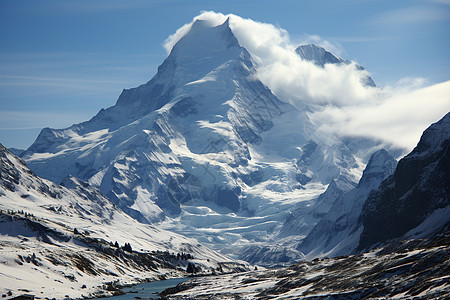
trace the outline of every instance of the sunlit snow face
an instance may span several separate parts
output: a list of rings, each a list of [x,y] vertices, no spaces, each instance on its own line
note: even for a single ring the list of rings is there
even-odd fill
[[[324,133],[335,133],[341,135],[372,136],[410,151],[419,139],[422,132],[429,124],[438,120],[447,112],[450,106],[450,81],[430,87],[423,88],[424,79],[401,79],[396,87],[373,88],[362,85],[362,79],[368,75],[367,71],[356,68],[356,63],[336,65],[326,64],[324,68],[303,60],[295,53],[296,46],[291,40],[287,31],[271,24],[258,22],[231,14],[227,15],[214,12],[203,12],[192,21],[199,19],[204,20],[211,26],[221,25],[229,17],[230,27],[241,45],[249,51],[257,65],[256,76],[282,100],[290,103],[297,107],[302,107],[306,104],[311,107],[310,117],[321,129]],[[164,46],[169,53],[175,43],[190,30],[192,22],[181,27],[165,41]],[[312,36],[314,41],[326,47],[332,45],[316,36]]]

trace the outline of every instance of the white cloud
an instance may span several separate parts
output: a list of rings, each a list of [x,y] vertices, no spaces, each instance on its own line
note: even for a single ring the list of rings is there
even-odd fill
[[[271,24],[262,23],[230,14],[226,15],[213,12],[204,12],[193,19],[207,20],[213,26],[221,24],[229,17],[230,27],[241,45],[249,51],[256,63],[256,76],[282,100],[299,107],[307,106],[311,108],[311,117],[321,129],[329,133],[341,135],[361,135],[379,138],[400,147],[410,150],[414,147],[424,129],[444,115],[450,107],[450,82],[424,88],[426,81],[420,78],[406,78],[393,85],[383,89],[366,87],[361,84],[363,78],[370,74],[366,71],[357,69],[355,63],[344,65],[326,64],[324,68],[319,67],[310,62],[301,60],[295,52],[296,47],[291,40],[287,31]],[[165,41],[165,46],[168,52],[181,37],[188,32],[192,23],[183,26]],[[309,35],[309,39],[329,49],[334,46],[317,36]]]
[[[342,135],[368,136],[383,140],[394,145],[410,150],[417,144],[423,131],[432,123],[436,122],[448,112],[450,107],[450,81],[423,88],[410,92],[401,92],[375,101],[371,99],[362,105],[357,106],[339,107],[324,107],[320,110],[310,115],[315,122],[322,124],[322,130],[335,132]]]
[[[388,92],[392,95],[399,94],[408,93],[418,89],[426,87],[426,86],[428,82],[425,78],[417,77],[405,77],[392,84],[388,86],[384,87],[384,90]]]

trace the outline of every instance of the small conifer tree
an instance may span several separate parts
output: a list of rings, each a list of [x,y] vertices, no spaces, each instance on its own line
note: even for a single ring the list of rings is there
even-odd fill
[[[187,273],[191,273],[191,274],[195,273],[195,267],[193,263],[188,263],[187,269],[186,271]]]

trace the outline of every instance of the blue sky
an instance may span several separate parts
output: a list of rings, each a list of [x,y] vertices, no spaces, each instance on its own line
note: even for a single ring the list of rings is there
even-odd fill
[[[66,1],[1,0],[0,8],[0,142],[8,147],[26,148],[32,143],[42,127],[62,128],[88,119],[95,115],[100,109],[114,105],[122,89],[137,86],[151,79],[167,54],[162,46],[165,39],[203,10],[234,14],[261,22],[274,24],[288,31],[292,40],[300,43],[314,34],[332,44],[335,52],[344,58],[356,60],[368,70],[379,86],[393,85],[405,78],[423,78],[428,85],[450,80],[450,59],[448,50],[450,45],[450,0],[378,0],[310,1],[292,0],[206,1],[168,0],[153,1],[133,0],[123,1],[107,0]]]

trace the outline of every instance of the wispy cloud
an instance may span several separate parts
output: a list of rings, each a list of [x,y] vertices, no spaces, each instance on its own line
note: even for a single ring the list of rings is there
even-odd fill
[[[50,0],[52,1],[47,1],[47,5],[51,5],[55,9],[56,9],[61,13],[96,13],[128,10],[141,9],[161,2],[164,0],[154,0],[150,1],[142,0],[129,0],[125,1],[117,0],[102,0],[90,1],[86,0],[74,1],[60,1]]]
[[[388,36],[382,37],[375,37],[349,36],[331,36],[329,37],[324,37],[325,40],[332,41],[336,41],[340,47],[342,47],[340,43],[375,43],[392,40],[396,38]]]
[[[37,85],[64,86],[70,86],[75,85],[79,86],[80,83],[97,84],[124,84],[124,81],[118,80],[103,80],[97,79],[75,78],[71,78],[49,77],[27,76],[7,75],[0,75],[0,85],[36,85],[32,82],[38,82]],[[13,80],[15,81],[11,82],[1,82],[5,79]],[[18,82],[14,80],[20,80],[22,80]]]
[[[430,0],[433,2],[443,4],[450,5],[450,0]]]
[[[42,111],[0,111],[0,130],[13,130],[36,129],[40,129],[45,127],[60,128],[65,128],[75,123],[83,121],[90,117],[88,114],[76,113],[71,113],[59,111],[54,112]]]
[[[69,77],[65,74],[52,73],[50,77],[37,75],[38,76],[14,75],[0,75],[0,102],[7,105],[7,109],[15,106],[14,99],[33,99],[37,101],[52,99],[59,105],[64,105],[63,102],[75,97],[79,97],[79,103],[85,103],[87,101],[96,102],[98,98],[109,98],[109,103],[112,104],[123,88],[135,86],[136,82],[117,79],[102,79],[98,77],[87,78],[73,77]],[[4,104],[0,110],[5,109]]]
[[[56,111],[19,111],[10,110],[6,111],[0,111],[0,143],[7,147],[14,147],[24,149],[28,148],[30,145],[36,138],[41,130],[46,127],[57,128],[66,128],[72,125],[86,120],[92,117],[92,112],[78,112]]]
[[[7,101],[12,98],[25,95],[35,98],[51,95],[72,95],[77,94],[81,97],[92,96],[97,94],[110,95],[111,104],[122,89],[137,86],[151,78],[156,71],[157,66],[152,58],[156,56],[163,58],[163,54],[153,55],[140,54],[118,55],[109,55],[90,53],[0,53],[0,101]],[[23,89],[13,89],[13,87],[23,87]]]
[[[450,81],[411,91],[402,90],[388,93],[386,98],[380,99],[380,101],[374,101],[369,98],[367,102],[357,106],[339,107],[332,107],[330,106],[324,107],[310,116],[313,120],[322,126],[321,130],[328,132],[333,132],[343,135],[349,135],[369,137],[373,137],[385,141],[389,144],[397,146],[410,151],[417,143],[423,131],[432,123],[437,121],[441,118],[449,111],[450,105]]]
[[[399,25],[418,24],[422,23],[438,21],[448,19],[450,18],[449,12],[438,7],[432,6],[413,6],[384,12],[377,15],[369,21],[370,24],[383,25],[389,26],[392,25]]]

